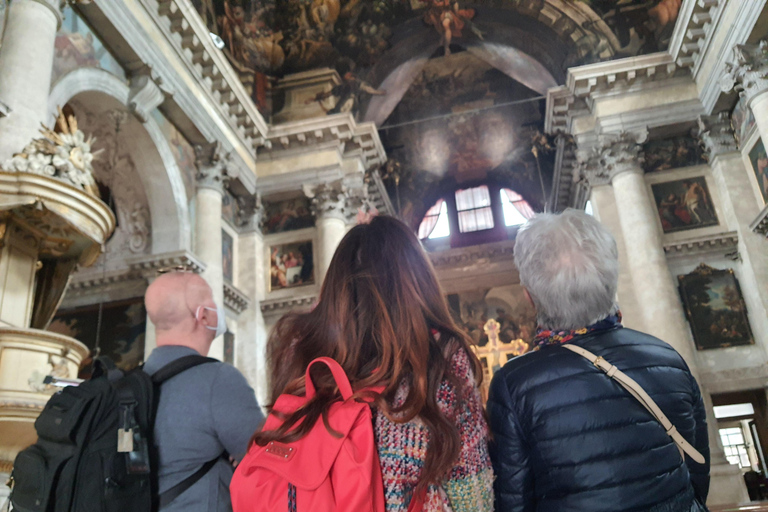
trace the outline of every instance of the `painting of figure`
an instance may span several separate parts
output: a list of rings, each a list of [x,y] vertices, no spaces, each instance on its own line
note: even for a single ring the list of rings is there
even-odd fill
[[[312,241],[304,241],[278,245],[270,247],[270,291],[314,284],[314,269],[313,246]]]
[[[731,269],[719,270],[703,264],[689,274],[678,277],[680,284],[680,291],[697,348],[702,350],[754,344],[753,338],[747,315],[746,308],[738,282]]]
[[[224,335],[223,339],[224,351],[223,362],[230,364],[234,364],[235,339],[235,335],[231,331],[227,331]]]
[[[687,179],[651,185],[664,233],[669,233],[717,225],[718,220],[709,190],[703,176]]]
[[[282,233],[283,232],[306,228],[313,227],[315,222],[314,217],[311,212],[309,199],[304,197],[275,202],[265,202],[265,208],[266,212],[263,230],[264,234]]]
[[[226,230],[222,230],[222,266],[224,279],[229,283],[233,283],[234,267],[234,241],[231,235]]]
[[[645,158],[643,167],[647,173],[699,165],[706,163],[704,156],[703,149],[697,140],[689,136],[684,136],[668,139],[651,141],[643,145],[643,151]]]
[[[142,298],[125,301],[102,304],[101,321],[99,322],[99,305],[97,304],[75,309],[58,311],[47,330],[73,337],[95,351],[97,336],[97,326],[100,325],[99,345],[98,354],[110,358],[120,369],[129,370],[137,366],[143,361],[144,355],[146,320],[146,313]]]
[[[735,138],[740,146],[745,143],[746,140],[755,125],[755,118],[751,108],[747,105],[746,98],[742,96],[735,106],[731,116],[731,122]]]
[[[754,146],[749,152],[749,156],[753,171],[756,178],[758,187],[764,202],[768,203],[768,159],[762,139],[758,138],[758,139]]]

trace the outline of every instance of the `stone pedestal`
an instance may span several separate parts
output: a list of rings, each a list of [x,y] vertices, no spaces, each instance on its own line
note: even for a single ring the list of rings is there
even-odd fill
[[[228,156],[221,154],[220,146],[216,144],[205,147],[201,146],[195,147],[197,169],[195,248],[196,255],[207,265],[201,276],[208,282],[212,290],[214,301],[223,307],[224,301],[224,288],[222,242],[222,201],[225,182],[231,178],[227,170]],[[222,360],[224,354],[223,335],[214,339],[208,356]]]
[[[314,119],[325,116],[327,111],[335,107],[336,99],[332,96],[319,101],[315,99],[320,94],[329,93],[333,88],[342,82],[336,70],[325,68],[288,75],[280,80],[273,89],[273,95],[282,95],[283,103],[281,110],[272,116],[275,124],[308,119]]]
[[[22,149],[37,134],[40,124],[47,122],[47,109],[53,66],[55,36],[61,21],[58,0],[13,0],[8,7],[5,32],[0,50],[0,103],[4,103],[11,111],[7,117],[0,116],[0,163]]]

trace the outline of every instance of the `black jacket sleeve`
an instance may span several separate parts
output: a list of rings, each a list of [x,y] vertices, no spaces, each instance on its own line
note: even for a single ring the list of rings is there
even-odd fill
[[[492,438],[490,445],[490,453],[496,478],[494,483],[495,503],[495,510],[503,512],[535,512],[536,508],[533,480],[533,473],[530,466],[530,454],[512,404],[508,387],[503,378],[504,372],[497,372],[491,383],[487,408]]]
[[[692,444],[705,458],[705,464],[698,464],[688,457],[686,457],[686,463],[688,467],[693,487],[699,499],[706,504],[710,482],[710,455],[709,440],[705,408],[699,387],[693,376],[689,374],[690,375],[691,387],[694,409],[693,413],[695,422],[695,438]]]

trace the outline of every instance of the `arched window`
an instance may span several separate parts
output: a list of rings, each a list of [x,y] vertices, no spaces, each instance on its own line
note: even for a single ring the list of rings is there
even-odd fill
[[[529,204],[525,201],[521,195],[510,189],[505,188],[500,191],[505,224],[507,226],[517,226],[523,224],[535,214]]]
[[[439,199],[435,205],[428,210],[420,225],[418,235],[420,239],[433,239],[446,237],[450,235],[450,226],[448,216],[447,204],[443,199]]]
[[[583,211],[589,215],[594,215],[593,208],[591,200],[588,200],[585,205],[585,210]]]
[[[456,206],[458,217],[459,232],[465,233],[490,229],[494,227],[493,215],[491,205],[491,198],[488,187],[484,185],[475,188],[459,190],[455,191]]]

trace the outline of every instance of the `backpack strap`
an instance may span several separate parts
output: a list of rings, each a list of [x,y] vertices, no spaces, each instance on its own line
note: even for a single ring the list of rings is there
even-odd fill
[[[165,507],[200,480],[204,476],[205,476],[226,453],[227,452],[223,452],[219,456],[207,462],[194,473],[177,484],[159,495],[158,502],[161,509]]]
[[[678,447],[682,455],[687,453],[696,463],[705,464],[705,457],[693,447],[679,432],[655,402],[639,384],[616,367],[603,358],[599,357],[587,350],[571,344],[563,344],[562,347],[582,356],[591,362],[598,368],[628,391],[662,426]]]
[[[321,357],[315,359],[308,364],[306,371],[305,378],[306,398],[311,399],[315,394],[315,387],[311,379],[310,372],[311,367],[317,363],[323,363],[330,369],[344,401],[348,400],[353,394],[352,388],[348,378],[345,372],[339,363],[333,359],[328,357]]]
[[[152,375],[152,380],[154,384],[159,385],[181,373],[196,366],[209,363],[218,362],[218,360],[200,355],[193,354],[176,359],[163,367]]]
[[[215,359],[202,356],[203,355],[192,354],[175,360],[169,363],[153,374],[151,378],[156,390],[165,382],[187,370],[200,365],[219,361]],[[157,499],[160,508],[165,507],[180,495],[191,487],[207,474],[226,453],[226,450],[213,459],[207,462],[194,473],[177,484],[159,495]],[[156,410],[159,397],[159,393],[155,392],[155,398],[154,409]]]

